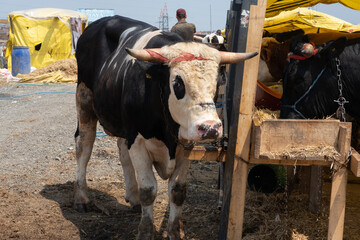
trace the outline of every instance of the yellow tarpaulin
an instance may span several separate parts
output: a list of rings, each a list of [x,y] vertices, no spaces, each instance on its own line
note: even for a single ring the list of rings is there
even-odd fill
[[[6,56],[8,59],[8,69],[11,70],[11,54],[13,46],[25,46],[29,47],[31,59],[31,66],[38,68],[46,66],[58,60],[70,58],[74,58],[74,35],[77,35],[76,30],[74,32],[74,24],[80,26],[80,35],[87,22],[87,15],[76,11],[60,9],[46,8],[42,8],[40,9],[35,9],[11,12],[8,16],[9,26],[9,40],[7,44],[7,49]]]
[[[291,10],[300,7],[310,7],[315,5],[319,3],[327,4],[340,3],[347,7],[357,10],[360,10],[360,0],[268,0],[267,3],[266,17],[271,17],[277,15],[281,12],[285,10]]]
[[[314,33],[327,33],[334,32],[351,33],[360,32],[360,25],[353,25],[347,22],[333,16],[305,8],[299,8],[289,11],[282,11],[279,15],[265,19],[264,30],[273,33],[279,33],[293,31],[301,29],[307,34]]]

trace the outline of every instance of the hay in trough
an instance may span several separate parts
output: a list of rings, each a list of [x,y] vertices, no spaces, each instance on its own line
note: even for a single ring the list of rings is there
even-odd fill
[[[274,119],[278,119],[280,115],[280,111],[274,111],[267,109],[262,109],[256,108],[253,116],[253,120],[256,125],[260,125],[264,120]]]
[[[339,153],[335,148],[335,147],[327,145],[320,145],[316,146],[295,146],[297,147],[292,146],[285,149],[281,152],[272,152],[274,158],[279,157],[277,158],[294,159],[300,159],[298,160],[304,159],[308,159],[309,160],[314,157],[320,156],[324,156],[324,159],[331,160],[339,159],[337,158],[341,155]]]

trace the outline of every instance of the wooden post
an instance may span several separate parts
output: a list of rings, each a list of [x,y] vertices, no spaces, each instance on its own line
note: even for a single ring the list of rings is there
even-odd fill
[[[352,150],[351,161],[351,170],[353,174],[357,177],[360,177],[360,154],[354,149]]]
[[[299,193],[304,194],[309,194],[310,190],[311,172],[311,167],[309,166],[302,166],[298,167],[299,187]]]
[[[344,221],[345,215],[346,190],[347,180],[347,167],[340,167],[337,169],[338,166],[334,165],[335,172],[332,178],[332,184],[330,202],[329,224],[328,229],[328,240],[342,240],[343,238]],[[344,163],[350,149],[351,128],[340,127],[339,136],[339,151],[341,155],[340,163]],[[345,124],[350,124],[348,123],[342,123]]]
[[[330,209],[329,219],[328,236],[328,240],[342,240],[343,238],[344,221],[345,213],[346,190],[347,178],[347,168],[341,168],[336,172],[332,178],[332,186],[331,190]]]
[[[309,211],[315,214],[319,213],[321,209],[322,189],[322,182],[323,184],[322,177],[322,166],[311,166],[310,190],[309,193]]]
[[[248,60],[244,63],[243,75],[241,79],[234,79],[239,82],[234,85],[236,86],[241,83],[239,88],[234,87],[234,93],[229,95],[233,100],[231,115],[229,137],[229,145],[226,157],[224,187],[224,201],[222,209],[220,232],[220,239],[233,239],[240,240],[242,237],[242,232],[245,201],[245,195],[247,182],[248,168],[248,163],[250,156],[250,147],[252,123],[252,119],[254,107],[259,60],[259,55],[255,58]],[[247,29],[246,52],[260,52],[265,15],[266,5],[266,0],[257,0],[257,5],[250,5],[255,2],[243,0],[241,6],[241,27]],[[230,69],[230,77],[232,77]],[[236,34],[236,31],[231,34]]]

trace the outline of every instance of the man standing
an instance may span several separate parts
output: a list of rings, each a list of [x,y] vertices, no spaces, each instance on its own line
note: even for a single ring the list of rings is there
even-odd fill
[[[183,9],[181,8],[176,11],[176,17],[178,21],[173,27],[172,26],[171,32],[177,33],[179,35],[186,41],[193,41],[194,37],[194,34],[196,31],[195,25],[191,23],[187,23],[186,20],[186,16],[187,18],[186,11]]]

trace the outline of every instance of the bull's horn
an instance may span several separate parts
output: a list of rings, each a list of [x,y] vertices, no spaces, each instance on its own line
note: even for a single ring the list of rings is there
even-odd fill
[[[243,61],[244,61],[253,57],[259,54],[257,52],[247,53],[240,53],[226,52],[220,51],[221,56],[221,60],[220,63],[222,64],[226,64],[237,63]]]
[[[310,43],[306,43],[305,45],[304,43],[303,50],[302,48],[301,52],[304,56],[309,57],[313,55],[314,53],[314,46]]]
[[[168,61],[168,59],[161,55],[160,52],[160,48],[144,49],[132,49],[126,48],[127,53],[133,57],[137,59],[142,61],[155,62],[161,62]]]

